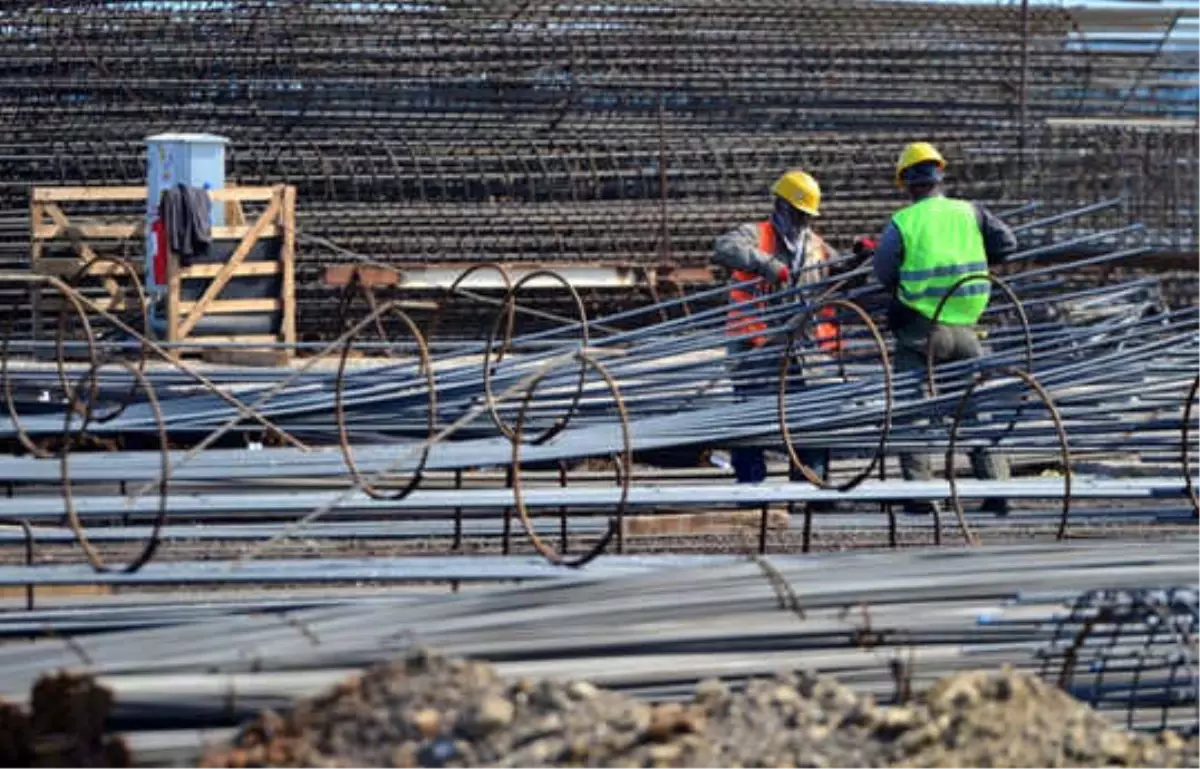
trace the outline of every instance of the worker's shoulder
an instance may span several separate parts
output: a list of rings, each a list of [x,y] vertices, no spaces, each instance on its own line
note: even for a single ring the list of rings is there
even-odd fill
[[[996,227],[1005,226],[1003,220],[992,212],[984,203],[978,201],[964,200],[958,201],[963,204],[975,217],[981,227]]]
[[[757,239],[762,222],[746,222],[737,225],[719,235],[718,240],[725,238],[736,238],[740,239],[747,238],[753,238]]]
[[[948,195],[937,195],[926,199],[932,202],[959,207],[977,207],[977,203],[966,198]]]
[[[964,214],[969,214],[975,217],[981,224],[987,216],[986,208],[982,204],[968,199],[948,196],[940,197],[940,200],[943,204]]]

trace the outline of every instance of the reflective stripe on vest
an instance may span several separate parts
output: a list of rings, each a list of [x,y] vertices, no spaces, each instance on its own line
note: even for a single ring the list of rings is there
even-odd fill
[[[988,268],[985,249],[974,206],[969,202],[940,197],[929,197],[900,211],[891,219],[903,238],[904,254],[898,291],[900,301],[929,319],[933,318],[939,304],[954,285],[967,276],[979,276],[980,280],[972,280],[961,285],[945,303],[938,318],[939,322],[954,325],[974,325],[987,306],[991,291],[990,283],[986,279]]]

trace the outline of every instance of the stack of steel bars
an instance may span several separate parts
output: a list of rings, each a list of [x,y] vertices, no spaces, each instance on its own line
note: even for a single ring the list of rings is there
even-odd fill
[[[492,581],[522,573],[531,585],[469,589],[457,594],[312,591],[213,594],[202,602],[184,593],[78,601],[0,619],[0,633],[16,638],[34,634],[32,641],[0,647],[0,693],[21,700],[41,670],[62,669],[88,671],[115,694],[109,727],[124,733],[140,763],[193,759],[202,742],[228,737],[232,726],[266,708],[285,709],[295,697],[315,695],[369,664],[391,660],[416,646],[495,662],[504,676],[584,679],[655,701],[688,698],[698,680],[721,677],[733,684],[782,671],[807,670],[833,676],[887,704],[952,672],[1007,664],[1060,685],[1130,728],[1195,730],[1197,722],[1195,635],[1197,631],[1195,537],[1189,537],[1142,552],[1121,543],[1010,546],[965,554],[930,551],[882,555],[838,554],[813,557],[630,557],[604,562],[588,572],[549,571],[529,563],[519,570],[462,558],[446,572],[462,579]],[[336,570],[317,560],[306,568],[313,580]]]
[[[402,300],[373,302],[348,286],[337,340],[288,368],[252,370],[189,363],[63,283],[17,274],[0,275],[0,282],[40,281],[78,302],[51,363],[22,357],[36,346],[7,337],[0,355],[0,391],[7,413],[0,430],[17,455],[0,458],[0,483],[5,484],[0,634],[30,641],[0,646],[0,693],[21,698],[39,672],[65,667],[90,671],[116,696],[112,727],[127,733],[139,762],[192,760],[200,746],[261,707],[277,708],[418,644],[496,661],[506,675],[581,677],[652,699],[684,698],[697,680],[715,675],[737,680],[783,668],[817,669],[884,700],[953,671],[1006,664],[1046,677],[1133,728],[1194,728],[1197,560],[1194,452],[1200,313],[1164,302],[1157,279],[1136,276],[1082,289],[1068,281],[1079,269],[1135,264],[1149,252],[1135,223],[1016,252],[993,273],[983,358],[904,371],[882,326],[889,298],[849,256],[830,265],[848,270],[780,291],[758,313],[774,343],[756,354],[728,351],[726,286],[594,318],[574,292],[570,313],[527,305],[527,286],[515,281],[500,301],[459,288],[490,317],[485,343],[442,335],[438,316],[418,325]],[[792,480],[736,485],[720,465],[724,450],[756,445],[779,451],[798,470],[797,449],[827,448],[834,460],[831,477]],[[1015,478],[989,481],[958,478],[972,449],[1000,450],[1014,460]],[[913,450],[945,457],[946,479],[910,483],[896,478],[895,455]],[[1113,209],[1104,201],[1050,217],[1021,205],[1019,234]],[[806,321],[825,306],[836,309],[842,352],[821,351]],[[732,532],[649,527],[690,515],[697,522],[735,518]],[[904,516],[898,508],[911,499],[947,501],[941,516]],[[995,497],[1010,499],[1012,511],[1001,519],[976,507]],[[373,320],[386,313],[406,332],[379,335]],[[65,338],[71,324],[90,330],[80,345]],[[54,596],[53,589],[86,589],[87,599]],[[375,362],[355,357],[365,349],[390,354]],[[514,331],[516,315],[536,321]]]
[[[8,515],[38,525],[34,539],[90,541],[86,526],[119,517],[136,528],[102,532],[83,552],[96,569],[146,540],[134,568],[153,558],[161,537],[249,543],[254,552],[321,534],[337,548],[353,537],[411,545],[434,537],[454,551],[476,536],[510,553],[520,524],[531,546],[555,563],[584,563],[611,548],[636,547],[627,518],[717,508],[762,508],[757,548],[769,548],[771,504],[805,512],[802,539],[782,546],[836,546],[838,532],[871,532],[858,545],[996,541],[1041,533],[1064,537],[1096,531],[1157,536],[1194,525],[1196,506],[1189,440],[1196,414],[1197,310],[1163,303],[1156,281],[1142,278],[1081,290],[1064,288],[1063,278],[1077,268],[1135,262],[1148,248],[1120,246],[1139,229],[1133,225],[1011,255],[984,319],[989,351],[982,359],[902,371],[891,364],[895,351],[880,330],[888,299],[862,267],[778,293],[759,316],[776,342],[760,352],[727,354],[725,288],[593,319],[579,303],[570,317],[524,306],[519,283],[500,302],[481,301],[493,318],[487,343],[440,342],[436,321],[422,328],[392,301],[345,316],[341,340],[291,370],[203,372],[183,362],[146,362],[145,351],[168,352],[122,322],[128,345],[91,336],[81,351],[93,366],[37,365],[4,358],[5,436],[26,455],[0,460],[0,478],[11,487]],[[833,456],[833,477],[758,486],[730,484],[727,472],[696,467],[747,444],[779,450],[802,473],[797,449],[825,449]],[[1013,458],[1023,476],[1010,481],[957,481],[965,451],[998,450]],[[384,343],[397,357],[355,365],[363,333],[382,314],[402,321],[408,332]],[[906,484],[895,478],[896,455],[915,452],[945,456],[948,480]],[[825,306],[837,310],[843,345],[837,356],[816,349],[803,321]],[[900,521],[888,502],[949,499],[945,517]],[[1001,520],[976,512],[973,502],[1011,498],[1016,511]],[[1021,232],[1106,208],[1103,203],[1021,224]],[[1086,245],[1101,253],[1063,264],[1038,261]],[[534,314],[542,328],[513,334],[509,316]],[[691,475],[660,477],[655,465],[691,464]],[[571,477],[584,460],[601,461],[603,473]],[[813,514],[816,502],[838,502],[840,515]],[[67,516],[71,535],[42,528]],[[97,311],[91,329],[114,323],[113,315]],[[185,523],[221,523],[215,530],[191,530]]]

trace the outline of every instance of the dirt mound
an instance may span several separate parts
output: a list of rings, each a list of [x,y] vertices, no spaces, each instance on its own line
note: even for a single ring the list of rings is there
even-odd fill
[[[883,708],[831,680],[805,674],[752,681],[738,694],[716,681],[701,682],[691,703],[651,705],[580,682],[503,681],[487,664],[443,658],[421,650],[402,661],[377,667],[318,698],[300,703],[287,717],[269,713],[244,728],[233,746],[205,757],[204,766],[654,766],[1197,766],[1197,743],[1168,732],[1157,736],[1136,735],[1116,729],[1089,708],[1039,680],[1010,672],[971,672],[944,679],[907,706]]]

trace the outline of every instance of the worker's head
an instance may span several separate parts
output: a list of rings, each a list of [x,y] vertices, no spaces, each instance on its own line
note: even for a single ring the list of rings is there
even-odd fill
[[[772,185],[771,192],[775,199],[775,212],[774,217],[782,223],[786,223],[788,229],[797,232],[807,227],[811,219],[818,216],[821,199],[821,190],[816,180],[808,173],[798,170],[790,170],[783,175]]]
[[[905,147],[897,161],[896,170],[896,182],[898,186],[907,191],[912,199],[919,199],[929,194],[942,182],[946,162],[938,150],[931,144],[924,142],[916,142]]]

